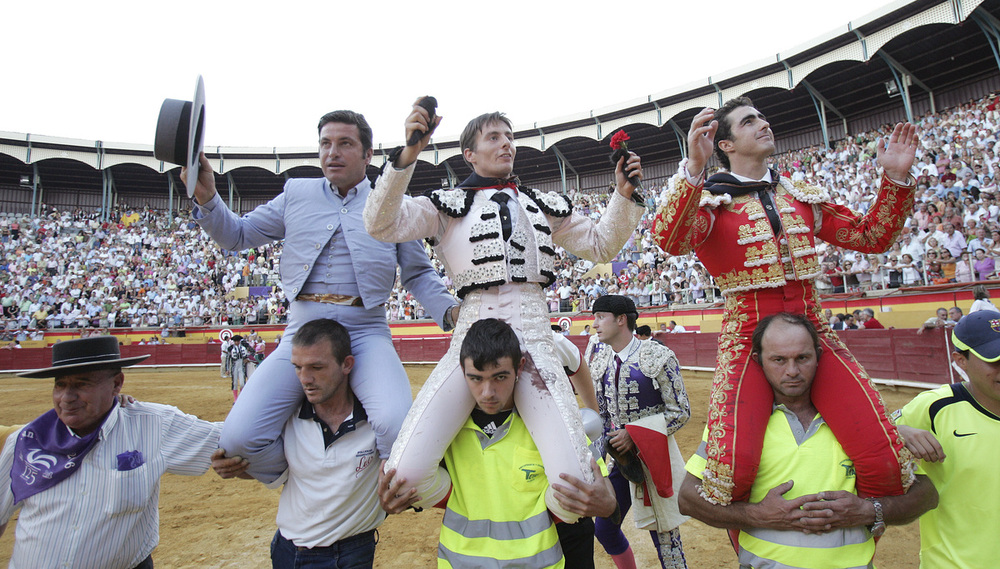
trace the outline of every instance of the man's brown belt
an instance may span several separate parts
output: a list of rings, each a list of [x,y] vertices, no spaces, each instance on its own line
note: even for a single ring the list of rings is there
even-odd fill
[[[364,307],[363,299],[359,296],[353,296],[333,294],[301,294],[296,298],[299,300],[308,301],[347,306]]]

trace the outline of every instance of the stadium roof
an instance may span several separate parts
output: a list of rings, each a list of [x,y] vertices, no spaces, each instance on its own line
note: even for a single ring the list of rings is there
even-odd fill
[[[599,187],[611,180],[606,141],[621,127],[631,136],[630,147],[642,156],[648,179],[662,177],[682,156],[689,121],[698,110],[746,94],[766,113],[777,135],[779,150],[808,146],[959,103],[997,88],[1000,77],[1000,0],[901,0],[787,51],[695,82],[601,109],[586,111],[556,120],[515,126],[518,150],[515,170],[525,182],[548,187]],[[128,145],[0,132],[0,189],[30,186],[36,169],[48,203],[60,203],[47,198],[66,193],[93,195],[113,186],[117,199],[134,205],[137,199],[147,199],[157,207],[165,207],[169,173],[179,189],[178,167],[155,160],[151,145]],[[220,192],[231,186],[244,211],[278,193],[285,177],[320,176],[316,148],[254,148],[216,147],[205,149],[218,175]],[[459,181],[471,172],[460,156],[457,138],[442,138],[423,152],[409,190],[414,193],[441,186],[443,180]],[[374,175],[390,149],[378,145],[369,174]]]

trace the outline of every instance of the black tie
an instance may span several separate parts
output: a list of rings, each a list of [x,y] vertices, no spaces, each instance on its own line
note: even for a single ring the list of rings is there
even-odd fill
[[[771,189],[758,190],[758,195],[761,201],[775,236],[781,235],[781,226],[779,212]]]
[[[506,204],[511,197],[502,191],[497,191],[490,199],[498,204],[500,209],[499,213],[502,225],[502,232],[504,241],[508,241],[512,233],[512,229],[509,206]]]

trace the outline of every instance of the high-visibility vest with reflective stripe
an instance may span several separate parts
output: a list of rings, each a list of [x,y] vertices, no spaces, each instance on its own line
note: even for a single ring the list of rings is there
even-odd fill
[[[438,554],[438,567],[477,567],[501,569],[528,568],[563,568],[564,561],[555,526],[545,504],[544,495],[548,483],[539,453],[520,417],[514,412],[490,439],[469,419],[445,452],[445,461],[453,486],[442,524]]]
[[[818,492],[842,490],[855,493],[855,475],[853,464],[844,452],[827,424],[822,423],[815,433],[798,445],[789,425],[790,418],[781,409],[775,409],[767,425],[759,471],[751,491],[750,502],[760,502],[769,490],[790,480],[794,481],[794,487],[782,497],[789,499]],[[859,526],[818,534],[753,528],[741,531],[739,539],[740,549],[740,562],[755,568],[793,569],[862,568],[869,567],[875,552],[874,540],[865,526]]]

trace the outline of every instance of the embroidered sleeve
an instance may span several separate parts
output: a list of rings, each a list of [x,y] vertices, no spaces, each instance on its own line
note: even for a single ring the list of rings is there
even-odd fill
[[[654,385],[659,390],[664,406],[667,434],[673,434],[687,423],[690,418],[690,405],[683,382],[679,363],[673,352],[663,346],[657,344],[644,346],[644,350],[640,351],[640,369],[653,379]]]
[[[599,263],[610,261],[618,254],[636,228],[646,208],[614,191],[611,197],[604,216],[597,222],[574,211],[567,217],[558,217],[546,214],[553,231],[552,240],[574,255]]]
[[[405,192],[414,169],[414,164],[400,171],[392,167],[387,167],[376,183],[369,195],[363,213],[365,227],[371,236],[381,241],[399,243],[424,238],[436,237],[443,233],[443,225],[436,207],[427,197],[405,198]]]
[[[682,161],[678,172],[669,181],[665,202],[659,208],[653,222],[652,229],[654,239],[660,248],[672,255],[681,255],[690,252],[708,232],[711,222],[711,214],[709,210],[699,207],[702,196],[702,186],[689,183],[685,174],[686,161]]]
[[[912,209],[914,197],[914,186],[904,186],[897,184],[883,175],[878,196],[867,214],[861,216],[846,207],[827,202],[818,204],[822,214],[822,221],[816,236],[828,243],[866,253],[881,253],[889,249],[898,238],[908,214]]]

